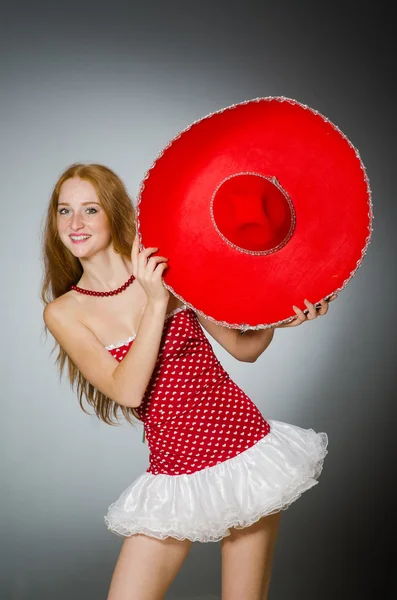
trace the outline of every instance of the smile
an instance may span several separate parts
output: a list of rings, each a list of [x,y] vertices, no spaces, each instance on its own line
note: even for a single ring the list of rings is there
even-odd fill
[[[91,237],[90,235],[73,235],[69,236],[73,243],[81,243],[85,241]]]

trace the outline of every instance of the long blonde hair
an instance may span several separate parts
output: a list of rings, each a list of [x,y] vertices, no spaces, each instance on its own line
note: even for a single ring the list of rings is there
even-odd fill
[[[100,202],[108,219],[115,251],[125,257],[131,257],[132,244],[136,234],[135,221],[135,209],[123,183],[113,171],[103,165],[75,163],[68,167],[61,175],[53,188],[42,233],[42,251],[44,266],[41,299],[45,305],[67,292],[72,284],[76,285],[83,273],[81,263],[65,246],[58,235],[57,226],[57,207],[61,186],[69,178],[77,177],[91,183],[95,189]],[[118,409],[120,409],[128,423],[133,424],[132,417],[139,418],[134,409],[119,405],[99,391],[87,381],[63,349],[56,341],[51,353],[58,347],[56,362],[61,379],[66,362],[68,369],[68,378],[73,390],[77,389],[78,400],[83,411],[88,414],[83,405],[83,395],[93,408],[97,417],[110,425],[118,425]],[[48,330],[44,322],[44,327],[46,334]],[[116,420],[112,420],[112,415]]]

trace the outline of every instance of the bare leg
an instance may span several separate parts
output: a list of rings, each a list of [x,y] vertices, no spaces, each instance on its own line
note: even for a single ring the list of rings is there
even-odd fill
[[[193,543],[188,540],[179,541],[171,537],[161,540],[141,534],[137,534],[130,537],[125,538],[116,564],[111,583],[107,600],[161,600],[164,596],[177,574],[185,559]]]
[[[242,529],[231,529],[231,535],[221,540],[222,552],[222,600],[267,600],[274,552],[280,524],[281,514],[280,512],[264,517],[252,525]]]

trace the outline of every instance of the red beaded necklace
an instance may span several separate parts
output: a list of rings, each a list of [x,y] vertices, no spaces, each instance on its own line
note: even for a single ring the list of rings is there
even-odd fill
[[[80,293],[95,296],[111,296],[119,294],[123,291],[134,281],[135,278],[132,274],[129,279],[120,287],[114,290],[104,292],[84,289],[74,285],[71,285],[70,289],[74,290]]]

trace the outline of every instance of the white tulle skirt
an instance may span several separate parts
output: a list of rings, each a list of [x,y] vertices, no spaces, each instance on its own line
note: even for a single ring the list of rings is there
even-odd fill
[[[327,434],[278,421],[267,419],[272,430],[255,445],[227,461],[194,473],[175,476],[145,473],[138,477],[109,508],[104,520],[109,530],[122,537],[140,533],[161,539],[168,537],[204,542],[215,542],[230,534],[230,527],[241,528],[251,525],[262,517],[286,509],[306,491],[317,484],[317,479],[321,473],[328,443]]]

